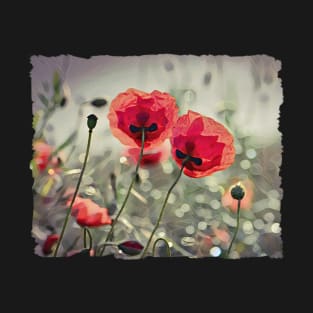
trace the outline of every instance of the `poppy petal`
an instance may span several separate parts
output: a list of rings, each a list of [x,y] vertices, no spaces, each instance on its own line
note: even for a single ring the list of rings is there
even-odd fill
[[[173,135],[171,139],[172,149],[172,155],[177,164],[181,167],[184,159],[189,155],[189,161],[186,162],[183,171],[185,175],[196,178],[210,175],[215,172],[225,169],[234,163],[235,155],[235,151],[233,143],[234,138],[224,126],[211,118],[203,116],[201,114],[189,110],[188,113],[179,118],[173,130]]]

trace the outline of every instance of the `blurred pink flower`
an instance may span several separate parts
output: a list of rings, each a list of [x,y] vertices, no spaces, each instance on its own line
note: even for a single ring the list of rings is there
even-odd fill
[[[231,190],[236,184],[240,182],[241,186],[244,190],[245,194],[243,198],[240,202],[240,210],[247,210],[251,209],[253,204],[254,190],[254,186],[253,182],[249,179],[244,179],[246,180],[236,180],[226,191],[222,197],[222,205],[227,208],[231,209],[233,212],[237,212],[238,202],[238,200],[234,199],[231,195]]]
[[[33,143],[34,156],[34,160],[40,172],[44,171],[48,166],[49,164],[53,167],[57,167],[59,164],[58,159],[57,157],[53,157],[49,160],[51,155],[53,152],[53,148],[42,140],[38,140]]]
[[[153,148],[148,148],[144,150],[144,152],[140,165],[142,167],[148,167],[156,165],[168,159],[170,155],[170,146],[166,143],[161,144],[163,145]],[[135,165],[138,162],[141,149],[137,148],[128,148],[124,153],[125,156],[130,158],[130,159]]]
[[[198,257],[204,257],[209,255],[210,251],[210,250],[213,245],[212,237],[208,235],[198,235],[196,239],[197,243],[196,248],[197,249],[196,253]]]
[[[110,224],[112,222],[110,217],[108,214],[108,208],[102,208],[97,204],[91,200],[79,197],[76,198],[73,204],[72,209],[71,215],[75,217],[78,224],[83,227],[95,227]],[[69,207],[71,202],[69,199],[66,205]]]
[[[213,232],[216,237],[223,243],[228,243],[230,241],[230,237],[229,233],[225,230],[216,228],[213,228]]]
[[[202,240],[202,244],[208,247],[211,247],[213,244],[212,239],[209,235],[205,235],[207,236],[204,236]]]

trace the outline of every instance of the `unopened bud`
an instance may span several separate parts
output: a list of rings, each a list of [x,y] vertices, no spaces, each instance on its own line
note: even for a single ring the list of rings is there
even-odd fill
[[[242,185],[238,184],[234,186],[231,190],[231,195],[234,199],[238,200],[242,200],[245,194],[244,189],[240,186]]]
[[[97,118],[98,120],[97,116],[96,116],[93,114],[92,114],[87,117],[88,119],[87,124],[89,129],[92,130],[94,127],[95,129],[95,127],[97,123]]]

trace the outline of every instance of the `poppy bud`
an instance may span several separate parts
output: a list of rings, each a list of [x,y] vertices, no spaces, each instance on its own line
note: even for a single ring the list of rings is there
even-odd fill
[[[43,245],[42,250],[45,255],[52,253],[53,248],[55,244],[56,244],[59,239],[59,235],[57,234],[50,234],[46,239]]]
[[[64,107],[65,106],[67,101],[66,97],[64,97],[61,99],[60,106],[60,107]]]
[[[244,189],[239,185],[241,184],[238,184],[232,188],[231,191],[231,195],[234,199],[239,200],[243,199],[243,198],[245,194]]]
[[[123,252],[126,254],[131,255],[133,255],[131,256],[140,254],[143,248],[144,248],[139,242],[135,241],[127,241],[118,245],[118,248]]]
[[[87,117],[88,119],[87,124],[89,129],[92,130],[94,127],[95,129],[95,127],[97,123],[97,118],[98,120],[97,116],[96,116],[93,114],[92,114]]]

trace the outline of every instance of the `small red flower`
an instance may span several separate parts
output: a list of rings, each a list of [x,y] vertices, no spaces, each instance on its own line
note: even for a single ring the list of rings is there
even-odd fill
[[[113,135],[120,140],[123,144],[134,147],[135,146],[141,147],[142,130],[145,129],[145,148],[156,146],[160,144],[166,139],[170,137],[172,133],[172,129],[178,117],[178,109],[175,98],[168,94],[156,90],[150,93],[149,93],[131,88],[117,95],[117,97],[112,100],[109,111],[108,117]]]
[[[59,239],[59,235],[57,234],[50,234],[46,239],[42,247],[42,252],[46,255],[52,253],[52,248],[56,243]]]
[[[170,155],[170,149],[168,145],[164,143],[160,146],[155,148],[149,148],[144,150],[144,152],[140,165],[141,167],[145,168],[156,165],[168,159]],[[130,148],[125,152],[125,156],[129,157],[132,159],[133,163],[137,164],[140,154],[140,148]]]
[[[110,217],[108,214],[108,208],[102,208],[97,204],[91,200],[79,197],[76,198],[73,204],[72,209],[71,215],[75,217],[78,224],[83,227],[95,227],[110,224],[112,222]],[[67,201],[67,206],[70,206],[71,200]]]
[[[37,141],[33,143],[34,155],[34,160],[40,172],[43,172],[47,167],[50,164],[54,167],[58,165],[58,162],[57,157],[53,157],[49,160],[51,155],[53,151],[52,147],[46,143],[40,140]]]
[[[184,174],[191,177],[196,178],[207,176],[217,171],[223,170],[229,167],[234,161],[235,155],[235,151],[233,143],[234,139],[233,137],[225,127],[211,118],[203,116],[200,114],[189,110],[188,113],[180,117],[174,127],[171,139],[172,149],[172,156],[181,168],[183,162],[186,157],[190,159],[185,163]]]
[[[47,144],[41,141],[38,141],[33,144],[33,149],[35,150],[34,159],[35,162],[39,170],[42,171],[46,168],[49,162],[49,158],[52,152],[52,148]]]

